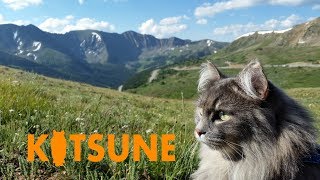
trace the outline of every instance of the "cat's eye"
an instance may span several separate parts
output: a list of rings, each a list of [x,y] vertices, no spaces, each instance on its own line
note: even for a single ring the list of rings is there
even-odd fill
[[[218,113],[219,119],[223,121],[227,121],[231,119],[231,116],[226,114],[224,111],[219,111]]]

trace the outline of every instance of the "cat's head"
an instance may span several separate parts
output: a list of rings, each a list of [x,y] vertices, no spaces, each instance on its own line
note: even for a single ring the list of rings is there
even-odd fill
[[[264,114],[265,108],[261,108],[268,96],[268,80],[264,74],[261,66],[258,61],[252,61],[235,77],[227,77],[220,72],[214,65],[209,62],[202,65],[198,86],[199,96],[196,107],[195,122],[196,122],[195,135],[198,140],[213,149],[223,151],[227,155],[231,157],[233,153],[240,154],[234,150],[241,151],[241,144],[250,141],[254,134],[263,133],[263,128],[259,130],[260,125],[269,126],[267,122],[261,122],[261,119],[268,119],[260,116],[265,116]],[[234,156],[233,158],[238,158],[240,157]]]

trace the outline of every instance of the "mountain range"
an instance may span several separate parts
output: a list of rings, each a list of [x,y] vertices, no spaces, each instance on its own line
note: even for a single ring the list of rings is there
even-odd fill
[[[258,31],[245,34],[241,36],[219,51],[215,54],[207,56],[198,60],[188,61],[157,69],[158,78],[154,78],[151,83],[149,79],[155,71],[144,71],[139,73],[127,80],[123,87],[123,90],[144,95],[155,96],[166,98],[181,98],[181,92],[183,92],[185,97],[194,97],[197,95],[196,88],[196,83],[198,79],[198,72],[200,69],[200,64],[209,60],[215,64],[233,72],[238,73],[238,69],[253,59],[259,59],[265,67],[284,67],[284,69],[276,69],[270,68],[269,72],[272,78],[283,85],[283,87],[315,87],[320,84],[314,81],[319,78],[319,74],[320,60],[320,17],[311,21],[297,25],[289,29],[278,31]],[[286,68],[288,67],[299,67],[297,68]],[[278,70],[281,73],[277,74]]]
[[[208,39],[197,41],[185,40],[174,37],[165,39],[158,39],[151,35],[145,35],[132,31],[128,31],[121,34],[90,30],[73,31],[63,34],[56,34],[42,31],[34,25],[20,26],[9,24],[0,25],[0,64],[30,71],[59,78],[74,80],[105,87],[117,87],[138,71],[188,60],[194,58],[198,58],[215,53],[220,49],[229,44]]]
[[[228,46],[227,50],[231,51],[238,50],[262,44],[266,47],[287,47],[310,46],[320,46],[320,17],[313,20],[302,24],[297,25],[292,28],[286,30],[280,31],[259,31],[246,34],[238,38]]]
[[[219,55],[215,55],[212,59],[221,65],[228,65],[224,62],[246,63],[245,62],[253,58],[258,58],[266,64],[283,64],[297,62],[301,62],[320,63],[320,17],[315,19],[295,26],[290,29],[282,31],[259,31],[247,34],[237,39],[222,50],[221,50]]]

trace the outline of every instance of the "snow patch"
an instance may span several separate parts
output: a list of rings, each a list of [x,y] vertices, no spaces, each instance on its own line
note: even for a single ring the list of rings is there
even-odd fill
[[[41,43],[41,42],[34,41],[33,44],[33,48],[36,48],[32,51],[36,51],[40,50],[42,44]]]
[[[16,30],[13,34],[13,38],[15,41],[18,35],[18,32]]]
[[[23,43],[19,37],[17,40],[18,47],[17,45],[17,47],[18,53],[16,54],[22,54],[23,52],[23,50],[21,50],[23,45]]]
[[[80,47],[84,47],[86,42],[84,39],[80,44]]]
[[[215,43],[211,40],[207,40],[206,42],[208,47],[209,47],[213,44]]]
[[[27,56],[29,56],[27,57],[32,56],[34,61],[35,59],[36,61],[37,57],[36,55],[32,53],[28,53]]]
[[[97,33],[96,32],[92,32],[92,41],[94,37],[96,39],[98,40],[96,41],[100,41],[98,42],[102,41],[102,40],[101,36]]]
[[[289,29],[275,31],[271,30],[267,31],[260,31],[250,32],[242,35],[236,38],[236,40],[243,37],[247,37],[252,35],[256,33],[256,32],[261,35],[273,33],[283,33],[291,30],[293,28],[289,28]]]
[[[291,30],[293,28],[287,28],[289,29],[282,30],[274,31],[274,33],[283,33]]]
[[[18,49],[18,53],[17,51],[16,55],[23,54],[25,52],[22,50]]]

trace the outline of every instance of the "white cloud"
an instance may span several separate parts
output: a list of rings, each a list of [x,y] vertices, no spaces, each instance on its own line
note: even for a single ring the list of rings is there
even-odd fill
[[[38,26],[41,29],[45,31],[56,33],[65,33],[74,30],[82,30],[89,29],[105,31],[111,32],[115,30],[115,26],[105,21],[97,21],[94,19],[86,18],[76,19],[72,16],[70,15],[61,19],[57,18],[49,18],[47,19]]]
[[[4,16],[1,14],[0,15],[0,24],[12,24],[21,25],[25,25],[30,24],[30,21],[22,20],[15,20],[9,21],[11,20],[6,20]]]
[[[81,6],[84,2],[84,0],[78,0],[78,1]]]
[[[293,14],[291,15],[284,20],[282,21],[280,21],[280,27],[287,28],[291,27],[295,25],[300,22],[301,22],[302,18],[296,15]]]
[[[0,14],[0,24],[4,24],[1,22],[4,22],[4,18],[2,14]]]
[[[317,4],[313,6],[312,9],[315,10],[320,10],[320,4]]]
[[[222,27],[215,28],[213,31],[213,35],[216,37],[224,38],[228,40],[232,40],[244,34],[251,32],[265,30],[281,30],[290,28],[295,25],[302,22],[303,20],[302,18],[296,15],[293,14],[287,17],[288,18],[278,20],[276,19],[272,19],[268,20],[261,24],[248,23],[246,24],[234,24]]]
[[[306,20],[309,21],[311,21],[316,19],[318,17],[310,17]]]
[[[208,3],[206,3],[196,8],[194,12],[194,15],[199,18],[204,17],[210,17],[222,12],[229,10],[245,8],[252,7],[261,4],[279,5],[288,6],[296,6],[313,2],[313,0],[229,0],[227,1],[217,2],[212,4]]]
[[[142,23],[139,28],[139,32],[143,34],[150,34],[155,36],[159,38],[162,38],[171,36],[184,30],[187,29],[187,25],[182,23],[181,21],[184,19],[188,19],[188,17],[186,16],[178,16],[174,17],[170,17],[162,19],[159,23],[157,23],[153,20],[155,19],[150,19]]]
[[[295,6],[300,5],[302,4],[311,2],[313,0],[268,0],[271,5],[283,5],[287,6],[288,5]]]
[[[165,18],[159,21],[161,22],[158,24],[163,25],[170,25],[180,23],[181,20],[184,19],[189,19],[185,14],[184,16],[180,16],[170,17]]]
[[[195,22],[198,24],[204,25],[207,24],[207,19],[201,18],[203,19],[199,19]]]
[[[8,6],[10,8],[14,10],[18,10],[23,9],[29,6],[36,5],[40,5],[42,2],[42,0],[2,0],[2,2]]]
[[[196,8],[194,13],[196,17],[214,16],[214,15],[222,12],[228,10],[254,6],[259,0],[229,0],[231,1],[217,2],[213,4],[206,3],[201,6]]]

